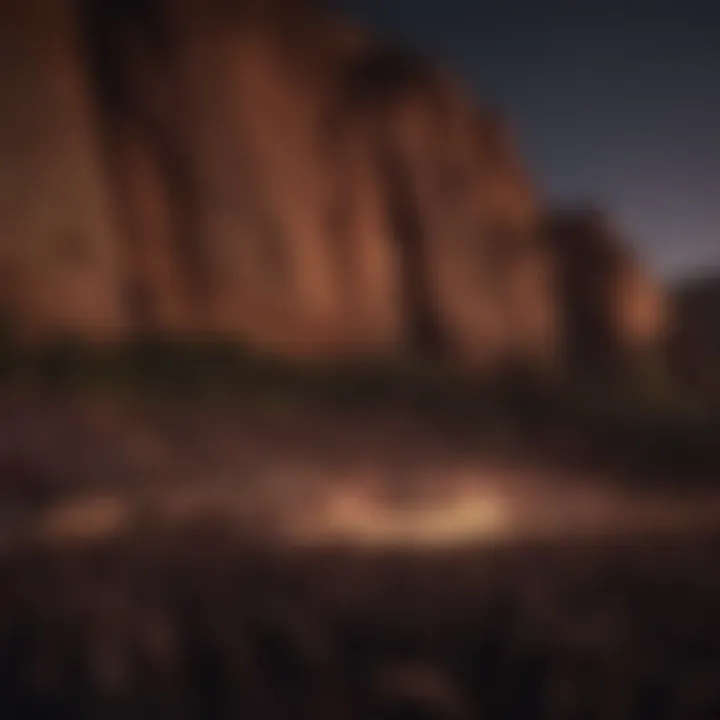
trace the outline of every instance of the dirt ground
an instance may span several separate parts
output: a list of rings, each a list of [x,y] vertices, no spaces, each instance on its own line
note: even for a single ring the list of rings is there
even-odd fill
[[[478,448],[469,438],[451,437],[400,417],[347,415],[294,408],[117,404],[94,399],[53,400],[4,399],[0,420],[1,527],[0,566],[0,703],[3,717],[382,718],[720,718],[720,595],[718,503],[713,495],[628,491],[601,477],[539,466],[534,459]]]

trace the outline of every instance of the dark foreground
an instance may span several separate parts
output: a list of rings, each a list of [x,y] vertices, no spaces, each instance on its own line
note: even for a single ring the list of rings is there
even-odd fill
[[[198,530],[162,535],[148,532],[102,545],[7,549],[0,560],[0,699],[3,718],[497,718],[653,718],[720,718],[720,536],[585,542],[580,545],[512,546],[418,553],[316,549],[312,551],[253,549],[216,531]]]

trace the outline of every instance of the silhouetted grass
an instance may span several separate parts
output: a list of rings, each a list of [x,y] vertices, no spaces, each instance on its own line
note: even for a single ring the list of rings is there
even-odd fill
[[[97,392],[173,401],[241,403],[245,406],[278,402],[331,408],[344,413],[408,413],[446,432],[469,435],[481,446],[503,441],[558,460],[574,457],[593,467],[623,470],[629,478],[671,482],[679,484],[715,483],[720,475],[720,403],[690,393],[661,367],[648,365],[631,372],[586,378],[540,375],[518,369],[487,377],[462,372],[441,364],[418,358],[355,359],[332,362],[291,362],[250,352],[245,347],[211,339],[185,340],[150,338],[117,346],[89,346],[67,341],[29,349],[0,342],[0,371],[6,387],[30,388],[48,395]]]
[[[307,551],[248,547],[219,534],[198,528],[183,535],[147,534],[89,548],[18,548],[0,558],[0,697],[4,717],[19,718],[326,718],[508,718],[684,719],[718,717],[720,650],[718,539],[711,537],[654,538],[643,544],[522,546],[429,553],[367,553],[338,549]]]

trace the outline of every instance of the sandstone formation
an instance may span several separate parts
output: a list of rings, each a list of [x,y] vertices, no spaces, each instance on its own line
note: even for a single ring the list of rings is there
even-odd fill
[[[671,360],[673,367],[684,382],[705,395],[714,399],[720,398],[720,374],[717,370],[720,366],[720,275],[711,272],[701,277],[697,277],[681,284],[674,291],[674,303],[676,307],[676,317],[669,344]]]
[[[120,236],[114,223],[106,172],[101,157],[98,129],[80,42],[80,27],[68,1],[48,2],[33,0],[27,3],[0,2],[0,93],[3,101],[0,116],[0,306],[3,316],[10,316],[24,333],[32,335],[66,327],[93,336],[120,328],[124,319],[120,301],[122,282]]]
[[[220,336],[289,355],[380,354],[410,351],[445,353],[481,366],[513,361],[536,363],[553,357],[566,338],[562,305],[575,311],[574,292],[585,298],[592,286],[602,299],[594,314],[610,321],[622,342],[645,342],[656,331],[654,296],[637,274],[602,275],[597,285],[570,282],[585,261],[560,253],[570,264],[560,268],[569,296],[558,296],[553,242],[546,245],[539,230],[542,210],[503,122],[487,109],[477,106],[460,85],[418,56],[372,38],[313,3],[294,0],[31,0],[0,4],[0,91],[9,110],[0,114],[0,310],[25,337],[43,337],[69,333],[91,338],[126,339],[145,333]]]
[[[532,235],[538,207],[505,128],[491,113],[475,107],[461,88],[421,59],[377,41],[305,3],[183,0],[59,0],[54,3],[33,0],[20,6],[3,4],[0,28],[2,91],[13,111],[0,118],[0,261],[3,307],[25,334],[67,331],[120,338],[139,332],[222,334],[285,352],[393,352],[403,348],[445,350],[479,359],[545,353],[552,344],[554,312],[541,248]]]
[[[664,289],[651,277],[607,218],[595,208],[582,207],[550,213],[545,221],[545,236],[555,261],[556,278],[566,354],[569,365],[582,370],[609,367],[659,349],[670,327],[670,308]]]

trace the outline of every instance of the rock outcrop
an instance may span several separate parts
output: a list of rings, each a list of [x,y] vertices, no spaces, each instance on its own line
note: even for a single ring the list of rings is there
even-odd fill
[[[32,0],[27,3],[0,2],[0,91],[3,109],[0,113],[0,313],[10,316],[22,333],[33,337],[66,328],[94,338],[118,331],[124,322],[122,303],[123,270],[121,260],[121,236],[114,221],[109,184],[100,150],[101,146],[87,66],[82,53],[79,19],[69,1],[47,2]]]
[[[554,356],[568,326],[576,335],[582,322],[563,316],[562,306],[576,310],[592,292],[603,298],[583,332],[609,321],[621,342],[643,342],[655,332],[653,291],[639,290],[620,270],[610,291],[606,272],[588,284],[574,276],[598,267],[562,250],[563,297],[553,271],[560,241],[547,245],[539,232],[542,210],[504,123],[488,110],[477,106],[461,86],[422,58],[372,38],[307,0],[29,0],[0,4],[0,86],[6,110],[0,116],[0,309],[27,338],[69,334],[95,339],[124,339],[147,333],[224,337],[288,355],[442,353],[483,366],[509,362],[544,362]]]
[[[717,370],[720,365],[720,273],[710,272],[702,276],[680,283],[673,293],[676,310],[675,321],[669,344],[670,356],[673,367],[682,381],[709,398],[716,399],[720,398],[720,375]]]
[[[663,288],[647,271],[609,220],[595,208],[582,207],[550,213],[545,221],[545,236],[555,263],[562,332],[568,365],[582,371],[616,367],[634,359],[658,351],[670,331],[671,305]]]

